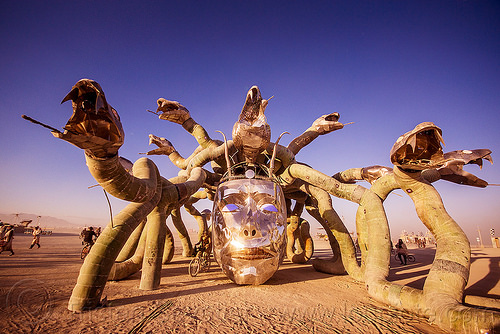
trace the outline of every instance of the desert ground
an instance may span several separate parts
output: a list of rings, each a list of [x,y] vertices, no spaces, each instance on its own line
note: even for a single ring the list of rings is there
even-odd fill
[[[120,282],[108,282],[103,295],[107,300],[107,306],[82,313],[71,313],[66,307],[82,263],[79,256],[82,246],[77,234],[56,232],[52,235],[41,237],[41,248],[29,249],[31,235],[16,235],[14,241],[14,257],[5,252],[0,255],[0,333],[221,333],[446,333],[426,320],[392,308],[370,298],[362,284],[354,281],[348,276],[333,276],[315,271],[310,264],[297,265],[285,260],[276,274],[265,284],[258,286],[238,286],[225,277],[214,262],[209,271],[194,278],[189,275],[187,267],[190,259],[182,257],[178,247],[172,262],[162,268],[161,288],[151,291],[138,290],[140,273]],[[470,280],[465,294],[488,297],[500,298],[500,249],[488,248],[473,248]],[[392,257],[389,281],[421,288],[434,256],[435,248],[409,249],[417,260],[403,267]],[[326,258],[332,255],[325,240],[315,240],[315,256]]]

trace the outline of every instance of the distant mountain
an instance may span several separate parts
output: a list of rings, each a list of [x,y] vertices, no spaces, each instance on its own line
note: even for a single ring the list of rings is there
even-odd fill
[[[39,216],[35,214],[19,213],[17,219],[15,214],[10,214],[0,213],[0,220],[4,223],[14,224],[18,224],[25,220],[33,220],[29,226],[35,226],[39,225],[43,228],[77,228],[77,225],[66,220],[53,217],[49,216]]]

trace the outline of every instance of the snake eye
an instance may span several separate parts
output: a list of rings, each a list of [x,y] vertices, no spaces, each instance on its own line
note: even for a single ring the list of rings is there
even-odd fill
[[[238,211],[241,208],[238,205],[232,203],[225,205],[222,209],[222,211],[223,213],[232,212]]]
[[[274,204],[267,203],[260,206],[260,210],[266,213],[277,213],[278,211],[278,210]]]

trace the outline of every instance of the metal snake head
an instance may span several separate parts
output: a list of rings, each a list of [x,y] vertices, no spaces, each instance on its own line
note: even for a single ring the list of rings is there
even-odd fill
[[[336,130],[341,129],[345,126],[343,124],[339,122],[338,121],[340,117],[339,113],[335,112],[320,117],[314,121],[311,127],[321,135],[326,134],[327,134]]]
[[[158,106],[156,114],[159,114],[159,118],[163,120],[167,120],[181,125],[187,120],[191,117],[188,109],[181,105],[180,102],[167,100],[163,98],[159,98],[157,101]]]
[[[475,150],[461,150],[449,152],[444,154],[445,164],[441,167],[437,169],[440,174],[442,179],[459,184],[480,187],[486,187],[489,183],[462,169],[465,164],[477,164],[482,170],[483,158],[493,164],[493,161],[491,157],[491,150],[487,149],[477,149]]]
[[[124,133],[118,113],[107,103],[104,93],[101,87],[97,82],[87,79],[80,79],[72,88],[62,101],[61,104],[71,99],[73,108],[73,113],[64,128],[64,133],[56,132],[52,132],[55,137],[65,140],[78,147],[83,149],[92,156],[100,158],[104,158],[116,155],[124,140]]]
[[[268,100],[262,99],[261,92],[257,86],[252,86],[247,93],[245,103],[240,114],[238,122],[242,122],[246,123],[250,125],[254,124],[258,119],[264,117],[264,113],[268,103]]]
[[[158,137],[152,134],[149,134],[149,145],[154,144],[158,146],[158,149],[155,149],[147,152],[147,155],[169,155],[176,151],[174,147],[171,142],[162,137]]]
[[[409,170],[423,170],[431,168],[438,168],[445,163],[441,143],[445,144],[442,137],[442,130],[431,122],[424,122],[419,124],[412,130],[399,137],[390,152],[391,162],[396,166]]]
[[[232,134],[234,144],[237,149],[243,152],[243,154],[247,162],[254,163],[258,154],[262,152],[270,144],[271,132],[270,127],[267,122],[264,112],[270,99],[266,100],[262,98],[259,88],[256,86],[251,87],[246,96],[245,103],[239,116],[238,121],[234,124]]]

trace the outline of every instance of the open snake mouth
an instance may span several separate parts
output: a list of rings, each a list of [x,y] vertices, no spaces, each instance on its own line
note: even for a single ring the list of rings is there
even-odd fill
[[[419,124],[411,131],[399,137],[391,150],[390,157],[393,164],[404,169],[415,170],[421,170],[440,167],[445,163],[441,143],[445,144],[442,137],[442,130],[431,122],[425,122]]]
[[[329,114],[325,118],[325,120],[329,122],[338,122],[338,121],[340,117],[340,116],[337,112]]]
[[[256,85],[250,88],[247,94],[243,108],[240,114],[239,121],[240,122],[246,121],[250,125],[254,123],[257,119],[261,113],[262,99],[260,91]]]
[[[481,168],[483,163],[483,159],[493,163],[491,156],[491,150],[487,149],[465,150],[454,151],[443,154],[441,143],[444,143],[441,129],[430,122],[419,123],[412,131],[406,133],[398,138],[392,149],[390,154],[393,164],[405,170],[414,171],[420,171],[428,169],[435,169],[439,171],[440,178],[452,182],[465,185],[480,187],[486,187],[488,183],[472,174],[463,170],[463,166],[469,164],[476,164]]]
[[[273,258],[277,256],[276,252],[274,252],[264,247],[253,247],[255,248],[250,248],[242,249],[235,251],[231,252],[231,259],[248,260],[255,260],[268,259]]]
[[[107,102],[103,90],[97,82],[87,79],[82,79],[76,83],[62,101],[61,103],[71,100],[73,107],[73,113],[64,128],[66,130],[74,134],[96,136],[117,145],[123,144],[124,134],[118,114]]]

